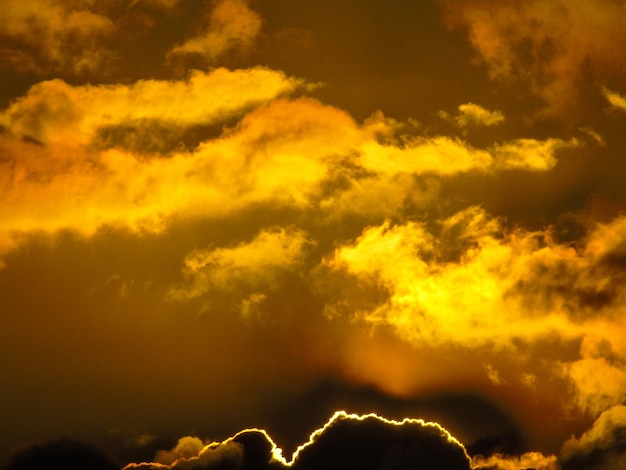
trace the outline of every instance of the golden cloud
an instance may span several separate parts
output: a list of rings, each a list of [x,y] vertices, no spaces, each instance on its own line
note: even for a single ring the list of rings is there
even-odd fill
[[[473,125],[496,126],[505,120],[504,115],[500,110],[490,111],[479,105],[472,103],[458,105],[458,112],[456,116],[450,116],[446,111],[440,111],[439,115],[444,119],[450,121],[460,128],[464,128]]]
[[[56,0],[45,2],[7,0],[0,5],[0,28],[2,35],[18,41],[26,46],[27,53],[11,56],[13,49],[5,50],[0,56],[2,61],[9,59],[14,67],[41,72],[47,68],[58,71],[65,70],[75,74],[95,71],[110,59],[110,53],[100,46],[101,40],[115,32],[114,24],[108,17],[91,9],[80,2],[65,2]]]
[[[5,154],[2,194],[13,203],[2,208],[1,240],[6,251],[20,233],[35,231],[50,233],[67,228],[88,236],[104,225],[115,225],[135,231],[163,231],[172,216],[219,216],[262,202],[301,208],[320,206],[327,213],[364,210],[363,201],[370,201],[380,214],[392,214],[410,198],[436,193],[436,183],[426,183],[426,188],[415,193],[417,175],[450,175],[462,172],[516,169],[547,171],[557,163],[554,154],[561,148],[576,144],[555,139],[540,141],[530,139],[511,141],[486,150],[477,149],[460,140],[444,137],[394,136],[400,126],[378,114],[359,126],[347,113],[309,98],[291,100],[275,99],[302,86],[302,81],[259,67],[233,71],[221,68],[208,73],[194,72],[187,81],[175,82],[147,80],[130,85],[72,87],[59,79],[40,83],[2,112],[0,120],[8,131],[0,141]],[[123,125],[132,131],[154,122],[181,127],[183,134],[188,127],[219,122],[229,116],[237,116],[262,103],[267,104],[247,113],[235,127],[226,130],[217,138],[205,140],[189,151],[181,151],[172,146],[159,147],[162,141],[140,141],[136,146],[97,145],[104,129]],[[397,186],[390,200],[379,199],[381,189]],[[157,148],[166,158],[149,157]],[[141,144],[146,144],[148,155],[143,154]]]
[[[618,93],[610,90],[603,86],[602,92],[603,90],[604,95],[608,101],[613,107],[626,111],[626,98]]]
[[[103,127],[124,124],[137,125],[144,121],[157,120],[176,126],[187,126],[217,122],[281,95],[291,93],[304,84],[301,80],[287,77],[281,72],[261,67],[255,67],[250,69],[232,71],[224,68],[218,68],[210,72],[193,71],[187,80],[177,81],[141,80],[130,85],[96,85],[72,86],[59,79],[42,82],[33,86],[25,96],[15,101],[0,114],[0,123],[14,135],[31,139],[44,144],[59,143],[74,143],[85,145],[91,142]]]
[[[303,262],[305,246],[310,243],[305,233],[296,229],[277,228],[273,230],[264,230],[248,243],[242,243],[234,247],[209,250],[197,250],[186,257],[184,273],[186,280],[183,286],[170,292],[170,299],[187,299],[200,296],[213,289],[221,291],[235,290],[241,285],[254,289],[271,289],[276,287],[277,277],[281,271],[295,269]],[[258,295],[251,300],[260,301]]]
[[[510,296],[510,291],[525,277],[535,260],[539,261],[547,253],[539,248],[533,235],[513,235],[506,241],[498,237],[499,225],[478,208],[470,208],[443,222],[443,232],[437,237],[428,231],[424,225],[413,223],[392,226],[388,223],[367,229],[354,245],[341,247],[328,262],[335,269],[345,270],[368,284],[378,284],[389,292],[389,300],[370,311],[351,312],[367,322],[393,325],[399,335],[411,342],[434,344],[453,343],[470,346],[477,346],[491,342],[506,344],[514,337],[533,336],[560,326],[567,316],[559,309],[551,309],[529,325],[525,309],[515,305]],[[449,245],[461,244],[459,259],[450,259],[438,241],[451,236],[457,240],[446,240]],[[568,253],[555,246],[556,252],[547,255],[568,257]]]
[[[537,0],[526,2],[481,0],[477,2],[457,2],[449,0],[439,0],[444,8],[447,25],[467,27],[470,42],[488,67],[493,78],[511,81],[522,81],[529,84],[534,92],[545,101],[545,108],[548,113],[564,116],[579,107],[583,75],[590,74],[596,79],[604,80],[622,75],[626,61],[626,30],[622,27],[626,20],[626,4],[607,0],[590,3],[559,0],[541,1]]]
[[[563,446],[560,457],[565,460],[580,460],[583,464],[587,463],[587,468],[618,468],[626,463],[626,454],[624,450],[624,442],[623,433],[626,428],[626,406],[620,405],[610,408],[603,412],[589,429],[579,438],[572,437]],[[590,458],[586,463],[585,457]]]
[[[482,469],[497,470],[517,470],[522,469],[545,470],[559,470],[561,467],[557,461],[557,457],[552,455],[546,456],[538,452],[529,452],[518,456],[508,456],[499,454],[495,454],[488,457],[478,456],[472,458],[472,468],[478,470]]]
[[[198,55],[204,57],[207,61],[212,62],[220,56],[233,50],[245,50],[251,47],[261,31],[262,19],[258,13],[250,9],[246,0],[220,0],[215,2],[208,19],[208,23],[202,33],[189,39],[183,43],[172,48],[169,53],[170,58],[177,55]]]
[[[625,399],[626,377],[623,368],[626,352],[622,336],[625,326],[620,313],[626,306],[626,290],[623,286],[623,252],[626,245],[626,219],[619,218],[590,232],[580,247],[556,243],[548,231],[530,232],[519,229],[509,232],[480,208],[472,207],[440,222],[438,229],[414,222],[396,224],[386,223],[368,228],[351,244],[343,245],[324,261],[329,268],[347,276],[343,293],[337,301],[329,300],[326,309],[331,317],[346,317],[380,328],[391,327],[397,336],[418,347],[448,347],[516,349],[519,342],[536,343],[556,335],[566,341],[577,339],[581,341],[580,357],[568,362],[555,362],[552,367],[572,384],[574,401],[579,408],[595,416]],[[504,378],[488,363],[487,372],[493,382],[502,383]],[[531,386],[536,386],[536,377],[526,371],[524,381],[532,377]]]

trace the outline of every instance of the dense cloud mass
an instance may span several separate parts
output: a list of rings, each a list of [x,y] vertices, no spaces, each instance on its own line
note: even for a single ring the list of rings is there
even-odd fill
[[[406,419],[401,422],[387,420],[373,414],[361,416],[337,412],[323,427],[312,433],[308,441],[299,447],[289,461],[284,458],[281,451],[265,431],[255,429],[245,430],[224,441],[211,443],[204,446],[199,439],[190,437],[181,438],[175,448],[168,452],[159,453],[155,463],[129,464],[124,470],[161,468],[182,469],[200,468],[205,469],[222,468],[245,469],[283,469],[287,467],[299,469],[346,468],[375,469],[408,468],[423,467],[435,469],[469,469],[470,461],[462,445],[437,424],[416,420]]]
[[[3,372],[0,437],[0,464],[10,469],[90,464],[90,468],[406,468],[426,462],[433,468],[519,469],[609,469],[624,466],[626,417],[626,139],[626,4],[622,1],[402,1],[389,5],[381,1],[296,3],[285,0],[150,0],[62,1],[6,0],[0,7],[0,357]]]
[[[623,27],[626,16],[626,6],[622,1],[579,2],[573,3],[560,0],[526,2],[522,4],[512,1],[485,1],[461,3],[452,1],[442,0],[448,25],[467,27],[470,41],[489,68],[489,72],[494,78],[508,80],[520,80],[527,82],[533,92],[540,96],[545,103],[545,111],[549,113],[560,113],[583,112],[581,99],[591,83],[619,83],[623,86],[626,51],[626,34]]]

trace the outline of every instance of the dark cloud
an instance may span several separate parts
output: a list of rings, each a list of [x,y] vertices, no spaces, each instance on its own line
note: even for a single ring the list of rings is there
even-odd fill
[[[402,422],[390,422],[373,415],[359,416],[340,414],[330,421],[320,434],[312,435],[311,443],[300,449],[294,463],[294,468],[298,470],[336,468],[381,469],[404,469],[419,467],[454,470],[469,469],[469,460],[463,447],[457,442],[442,428],[438,424],[406,420]]]
[[[129,470],[137,468],[153,470],[159,468],[184,469],[202,469],[279,470],[289,466],[295,470],[345,469],[356,468],[360,470],[426,468],[434,470],[470,470],[470,460],[463,446],[438,424],[416,420],[390,421],[373,414],[360,416],[338,411],[324,427],[311,434],[309,441],[298,448],[291,462],[285,460],[280,450],[265,431],[255,429],[242,431],[233,437],[222,442],[207,445],[195,456],[178,458],[169,467],[154,463],[130,464],[124,469]]]
[[[619,405],[611,408],[602,413],[590,429],[585,432],[580,438],[571,438],[564,444],[560,458],[563,470],[606,470],[622,468],[626,465],[626,406]]]
[[[3,470],[82,470],[86,469],[93,470],[118,470],[119,466],[110,459],[103,451],[92,445],[66,438],[62,438],[42,444],[37,444],[19,451],[10,457]]]

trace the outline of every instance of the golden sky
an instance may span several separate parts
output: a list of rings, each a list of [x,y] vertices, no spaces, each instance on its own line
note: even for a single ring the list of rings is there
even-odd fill
[[[0,459],[9,470],[20,469],[38,451],[82,457],[85,448],[112,463],[91,464],[93,468],[321,468],[372,465],[374,469],[437,462],[449,468],[613,469],[626,464],[626,2],[622,0],[436,0],[384,2],[380,0],[295,2],[288,0],[4,0],[0,6]]]

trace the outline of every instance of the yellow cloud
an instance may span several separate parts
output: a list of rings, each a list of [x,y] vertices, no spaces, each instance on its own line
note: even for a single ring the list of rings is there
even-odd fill
[[[172,290],[169,296],[173,299],[188,299],[200,296],[213,289],[224,291],[234,290],[241,286],[254,288],[271,289],[276,287],[278,277],[282,271],[294,269],[303,262],[305,246],[310,243],[305,233],[295,229],[277,228],[273,230],[264,230],[248,243],[242,243],[234,247],[194,251],[186,257],[184,273],[186,280],[182,287]],[[251,301],[262,301],[258,293],[252,296]]]
[[[618,93],[614,92],[610,90],[605,87],[604,86],[602,90],[607,100],[608,100],[611,105],[619,109],[626,111],[626,98]]]
[[[500,110],[490,111],[479,105],[472,103],[458,105],[458,114],[453,117],[443,110],[438,114],[445,119],[451,121],[460,128],[464,128],[473,125],[494,126],[504,121],[504,116]]]
[[[534,93],[544,99],[547,112],[566,117],[582,103],[580,85],[587,76],[603,79],[622,73],[626,60],[626,7],[623,3],[606,0],[595,2],[568,2],[564,0],[534,1],[523,2],[486,0],[467,2],[458,2],[450,0],[440,0],[445,9],[446,20],[449,26],[462,26],[467,28],[470,41],[488,67],[492,78],[529,83]]]
[[[605,409],[623,402],[626,397],[626,374],[623,369],[626,353],[623,337],[625,326],[621,313],[626,306],[626,291],[622,266],[623,248],[626,243],[626,218],[619,218],[590,232],[582,245],[576,248],[556,243],[548,232],[507,231],[479,208],[472,207],[440,222],[438,229],[414,222],[393,225],[389,222],[366,229],[354,243],[341,246],[326,261],[326,265],[336,272],[347,275],[343,297],[326,305],[329,315],[342,315],[373,326],[391,327],[397,336],[418,347],[448,347],[452,345],[469,348],[494,347],[514,350],[518,341],[537,343],[552,336],[566,340],[581,339],[580,357],[561,363],[554,362],[553,369],[572,384],[574,402],[582,410],[596,416]],[[486,370],[493,383],[500,383],[503,379],[494,367],[488,363]],[[536,386],[537,378],[526,371],[521,380]],[[356,287],[348,282],[352,278],[356,279]]]
[[[0,114],[0,123],[15,135],[32,139],[45,144],[72,142],[85,145],[91,142],[98,130],[104,127],[127,123],[132,125],[143,120],[159,120],[171,125],[186,126],[216,122],[281,95],[288,94],[304,84],[301,80],[287,77],[282,73],[262,67],[255,67],[250,69],[232,71],[224,68],[219,68],[207,73],[194,70],[186,81],[141,80],[130,85],[71,86],[59,79],[39,83],[32,87],[26,95],[14,102]]]
[[[557,457],[552,455],[547,456],[537,452],[530,452],[517,456],[511,456],[496,454],[487,457],[483,456],[477,456],[472,458],[471,464],[472,468],[477,469],[506,470],[532,469],[537,470],[558,470],[561,468],[557,461]]]
[[[518,140],[495,146],[493,152],[497,161],[496,166],[505,169],[521,169],[533,171],[546,171],[554,168],[557,162],[555,155],[556,151],[561,148],[574,147],[578,145],[578,141],[573,139],[568,142],[558,139],[548,139],[541,141],[534,139],[516,139]]]
[[[13,65],[19,68],[31,69],[40,72],[47,68],[58,71],[63,70],[78,74],[95,71],[109,59],[109,54],[100,44],[102,39],[112,34],[115,28],[113,22],[106,16],[94,11],[80,2],[67,2],[55,0],[44,2],[8,0],[0,3],[0,28],[4,34],[20,42],[35,51],[36,57],[21,55]]]
[[[377,114],[360,126],[344,111],[309,98],[289,100],[276,98],[296,90],[303,82],[263,67],[241,70],[216,69],[209,73],[195,72],[185,81],[142,80],[132,85],[72,86],[60,80],[41,82],[0,114],[0,121],[7,131],[0,139],[3,155],[0,194],[7,203],[0,205],[0,245],[6,253],[20,236],[33,232],[54,233],[65,228],[89,236],[106,224],[136,231],[162,232],[172,217],[217,217],[260,203],[305,209],[321,206],[325,214],[378,214],[385,217],[395,214],[406,204],[424,205],[435,198],[439,187],[435,178],[470,171],[492,172],[512,168],[545,172],[556,163],[555,152],[570,144],[556,139],[513,141],[485,150],[472,147],[459,139],[397,135],[402,125]],[[156,134],[131,146],[119,145],[101,145],[102,131],[119,125],[129,133],[155,122],[182,129],[219,122],[241,114],[245,115],[233,128],[225,129],[219,137],[205,140],[186,152],[176,147],[176,140],[164,147]]]
[[[620,441],[619,435],[622,434],[626,426],[626,406],[618,405],[608,409],[601,414],[594,423],[591,428],[584,432],[580,438],[573,437],[566,441],[562,449],[561,454],[564,459],[569,459],[577,455],[592,454],[600,452],[608,459],[614,458],[619,456],[611,456],[611,451],[621,453],[621,464],[626,463],[626,457],[623,452],[623,437]],[[614,467],[609,465],[601,468],[619,468],[618,461],[613,461]]]
[[[539,248],[531,235],[513,235],[507,240],[496,238],[497,233],[488,233],[498,227],[475,207],[456,215],[458,222],[469,227],[468,232],[462,232],[465,248],[456,262],[437,261],[439,256],[445,256],[435,237],[419,224],[411,223],[395,226],[388,224],[367,229],[354,245],[341,247],[328,262],[337,269],[343,269],[359,278],[373,279],[389,291],[389,300],[370,311],[352,312],[369,323],[392,325],[400,336],[411,342],[433,344],[454,343],[469,346],[476,346],[493,343],[508,344],[513,337],[532,338],[555,329],[568,329],[566,315],[557,305],[531,321],[527,321],[528,312],[511,297],[510,290],[524,278],[530,266],[545,257],[573,256],[557,247],[547,252]],[[458,224],[449,219],[443,226],[451,227]]]
[[[155,457],[155,462],[166,465],[172,464],[179,459],[189,459],[197,456],[204,449],[205,445],[199,438],[192,436],[187,436],[179,439],[175,447],[170,451],[158,451]]]
[[[190,54],[198,54],[211,62],[218,57],[234,49],[245,50],[252,46],[261,31],[262,19],[258,13],[250,9],[246,0],[221,0],[214,2],[214,6],[209,16],[209,22],[204,33],[191,38],[182,44],[173,47],[169,53],[170,56]]]
[[[483,150],[473,149],[463,142],[447,137],[438,137],[431,139],[416,139],[405,147],[381,144],[375,141],[369,141],[364,143],[361,148],[361,163],[365,169],[387,174],[410,173],[433,173],[447,175],[477,169],[486,169],[492,162],[490,154]]]

